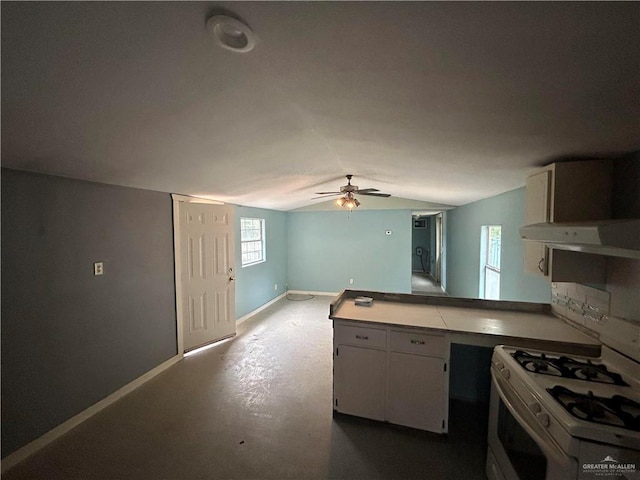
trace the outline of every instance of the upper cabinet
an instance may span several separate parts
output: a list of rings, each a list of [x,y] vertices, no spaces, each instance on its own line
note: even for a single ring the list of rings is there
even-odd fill
[[[608,160],[591,160],[551,164],[535,172],[526,179],[526,200],[525,225],[546,222],[574,222],[611,219],[612,163]],[[524,271],[547,277],[550,281],[559,282],[568,281],[573,282],[604,283],[606,263],[603,256],[567,250],[551,249],[539,242],[527,241],[525,244]]]

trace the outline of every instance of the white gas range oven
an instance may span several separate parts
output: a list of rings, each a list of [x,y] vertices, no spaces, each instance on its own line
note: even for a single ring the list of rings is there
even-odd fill
[[[486,472],[489,480],[572,480],[576,479],[609,480],[640,479],[640,364],[603,345],[601,358],[591,358],[499,346],[494,349],[491,365],[492,384]]]

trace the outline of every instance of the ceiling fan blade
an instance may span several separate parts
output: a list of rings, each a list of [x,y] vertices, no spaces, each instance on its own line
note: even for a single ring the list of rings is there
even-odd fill
[[[371,192],[377,192],[380,190],[373,188],[368,188],[364,189],[360,189],[356,192],[354,193],[366,193],[364,194]]]
[[[337,192],[333,191],[335,192],[316,192],[314,193],[318,195],[333,194],[340,194],[343,192]]]
[[[325,196],[313,197],[311,199],[327,198],[339,195],[342,195],[342,193],[331,193],[333,194],[323,195]]]
[[[378,193],[371,193],[360,191],[354,193],[357,195],[360,194],[362,195],[369,196],[386,197],[388,197],[392,196],[390,194]]]

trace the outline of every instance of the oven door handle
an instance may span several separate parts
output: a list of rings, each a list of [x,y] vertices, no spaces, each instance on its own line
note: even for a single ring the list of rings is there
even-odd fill
[[[545,438],[532,427],[530,423],[525,420],[524,416],[527,415],[531,416],[532,422],[537,422],[528,410],[521,413],[522,407],[518,408],[518,405],[511,401],[510,396],[506,393],[501,380],[497,374],[492,369],[491,373],[496,390],[503,402],[522,428],[529,434],[538,446],[543,450],[545,454],[553,458],[559,465],[566,465],[571,463],[571,459],[557,444],[551,437]]]

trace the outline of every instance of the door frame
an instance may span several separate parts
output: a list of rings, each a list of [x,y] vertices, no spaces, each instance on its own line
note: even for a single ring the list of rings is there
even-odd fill
[[[174,271],[176,310],[176,330],[178,355],[184,356],[184,326],[181,275],[182,270],[181,251],[180,233],[179,228],[180,224],[179,219],[179,203],[202,203],[216,205],[225,205],[224,202],[199,197],[176,194],[171,194],[172,199],[173,219],[174,249]]]
[[[439,211],[434,217],[435,234],[436,252],[436,273],[435,278],[438,283],[442,286],[442,274],[443,252],[443,213]]]

